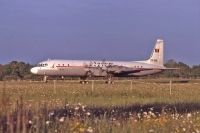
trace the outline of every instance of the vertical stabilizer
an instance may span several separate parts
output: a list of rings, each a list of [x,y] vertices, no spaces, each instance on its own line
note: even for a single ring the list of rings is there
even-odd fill
[[[150,57],[147,61],[148,63],[158,65],[163,66],[164,62],[164,41],[161,39],[157,39],[155,46]]]

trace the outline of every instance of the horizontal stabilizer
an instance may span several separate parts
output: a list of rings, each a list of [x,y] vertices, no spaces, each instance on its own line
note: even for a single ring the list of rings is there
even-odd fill
[[[163,70],[180,70],[180,68],[163,68]]]

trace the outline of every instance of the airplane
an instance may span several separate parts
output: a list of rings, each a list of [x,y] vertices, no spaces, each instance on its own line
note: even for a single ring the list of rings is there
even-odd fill
[[[161,39],[157,39],[155,46],[149,59],[141,61],[111,61],[101,60],[103,61],[97,60],[49,60],[41,62],[35,67],[32,68],[31,71],[33,74],[42,75],[44,76],[44,80],[46,83],[48,75],[49,76],[60,76],[79,77],[84,80],[80,82],[83,83],[88,83],[85,78],[92,77],[108,77],[108,79],[107,83],[112,83],[114,82],[110,79],[113,77],[136,77],[150,75],[160,73],[166,70],[174,70],[174,68],[166,68],[164,65],[164,41]]]

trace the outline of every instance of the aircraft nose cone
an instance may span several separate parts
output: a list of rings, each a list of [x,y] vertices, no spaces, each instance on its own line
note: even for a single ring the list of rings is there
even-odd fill
[[[38,73],[38,69],[35,67],[31,69],[31,73],[36,74]]]

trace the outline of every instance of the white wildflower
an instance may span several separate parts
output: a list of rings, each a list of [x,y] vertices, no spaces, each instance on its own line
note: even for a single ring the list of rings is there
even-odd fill
[[[132,116],[132,114],[133,113],[129,112],[129,116]]]
[[[148,112],[150,116],[155,117],[157,116],[151,111],[150,111]]]
[[[93,129],[90,127],[88,127],[87,132],[89,133],[93,133]]]
[[[46,121],[46,125],[49,125],[50,123],[50,121]]]
[[[89,116],[92,114],[89,112],[86,113],[88,117]]]
[[[147,112],[143,112],[143,115],[147,115]]]
[[[150,128],[149,133],[154,133],[155,132],[152,128],[151,130]]]
[[[144,119],[145,118],[149,117],[148,116],[148,113],[147,112],[143,112]]]
[[[112,121],[116,121],[116,118],[111,118]]]
[[[85,107],[86,106],[82,105],[82,109],[85,109]]]
[[[188,119],[192,117],[192,114],[190,113],[188,113],[187,116]]]
[[[61,117],[59,120],[59,122],[64,122],[64,117]]]
[[[152,111],[155,109],[153,107],[149,109]]]
[[[52,116],[54,115],[54,112],[50,112],[49,115]]]
[[[32,121],[30,120],[27,122],[30,124],[32,124]]]
[[[147,115],[146,118],[149,119],[152,117],[149,115]]]
[[[139,112],[137,115],[139,119],[141,118],[141,114]]]
[[[76,105],[75,110],[79,110],[79,107],[77,106]]]

